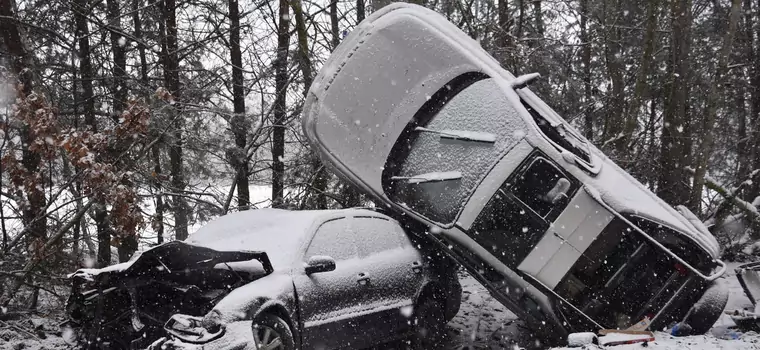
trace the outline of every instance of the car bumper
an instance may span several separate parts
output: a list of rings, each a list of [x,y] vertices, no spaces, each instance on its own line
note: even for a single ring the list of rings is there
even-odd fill
[[[147,350],[189,350],[212,349],[239,350],[256,350],[256,346],[252,331],[253,327],[253,323],[249,320],[236,322],[225,325],[221,335],[217,337],[213,337],[207,340],[195,341],[188,336],[184,336],[180,337],[173,335],[161,338],[149,346]]]

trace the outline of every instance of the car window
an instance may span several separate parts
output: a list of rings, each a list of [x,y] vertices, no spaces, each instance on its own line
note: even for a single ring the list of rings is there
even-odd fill
[[[343,218],[325,222],[319,227],[308,248],[304,257],[304,261],[314,255],[329,256],[338,261],[358,258],[358,250],[355,243],[354,232],[350,227],[347,219]]]
[[[391,200],[407,207],[433,221],[445,224],[452,224],[466,200],[477,185],[492,167],[523,135],[527,125],[493,79],[487,79],[448,85],[434,95],[415,117],[414,122],[409,124],[394,146],[383,171],[383,188]]]
[[[406,236],[402,228],[394,222],[384,218],[372,217],[356,217],[347,219],[350,223],[351,228],[354,230],[360,255],[363,257],[389,250],[401,248],[409,244]]]
[[[565,177],[558,169],[546,160],[542,158],[536,158],[530,165],[526,171],[519,174],[511,190],[517,198],[530,208],[541,217],[545,218],[555,207],[548,195],[557,184],[559,180]]]

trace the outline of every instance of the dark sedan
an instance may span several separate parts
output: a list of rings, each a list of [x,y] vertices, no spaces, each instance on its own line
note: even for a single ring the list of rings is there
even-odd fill
[[[416,334],[419,342],[434,339],[459,309],[461,294],[455,265],[438,253],[419,251],[413,241],[422,238],[408,235],[398,222],[378,212],[361,209],[321,211],[294,211],[262,209],[230,214],[213,221],[195,233],[185,242],[170,242],[146,251],[130,262],[102,269],[82,269],[73,274],[74,288],[68,307],[72,326],[79,326],[81,343],[94,349],[144,347],[154,342],[154,348],[181,348],[225,344],[225,348],[234,348],[233,343],[265,349],[311,349],[362,348]],[[247,325],[247,336],[240,336],[240,324]]]

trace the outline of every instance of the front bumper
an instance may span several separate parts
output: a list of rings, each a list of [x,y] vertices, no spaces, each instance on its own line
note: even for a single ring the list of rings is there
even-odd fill
[[[165,326],[168,336],[160,339],[149,346],[147,350],[190,350],[213,349],[238,350],[256,350],[255,341],[253,335],[253,322],[249,320],[236,322],[220,326],[219,329],[213,332],[209,332],[200,327],[200,318],[182,315],[175,315]],[[184,321],[188,321],[186,324],[180,324]]]

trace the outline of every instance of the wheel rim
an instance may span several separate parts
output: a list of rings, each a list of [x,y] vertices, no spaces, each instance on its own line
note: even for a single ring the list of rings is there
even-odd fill
[[[281,335],[278,331],[271,327],[263,325],[255,326],[255,332],[257,348],[259,350],[285,350]]]

